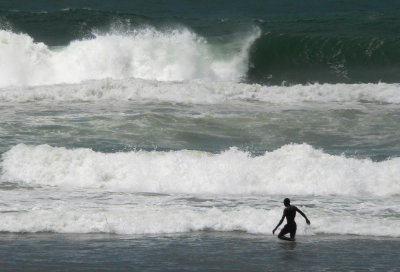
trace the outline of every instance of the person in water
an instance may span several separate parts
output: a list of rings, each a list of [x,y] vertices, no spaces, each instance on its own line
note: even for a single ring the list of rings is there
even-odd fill
[[[304,213],[294,205],[290,205],[290,199],[285,197],[284,202],[283,202],[286,208],[284,210],[283,215],[281,219],[278,224],[273,231],[273,235],[277,229],[282,223],[283,222],[285,217],[286,217],[287,223],[282,229],[279,234],[278,237],[280,239],[290,241],[295,241],[295,238],[297,227],[295,220],[296,212],[299,212],[305,219],[307,224],[310,225],[310,222]],[[288,233],[290,233],[290,238],[284,236]]]

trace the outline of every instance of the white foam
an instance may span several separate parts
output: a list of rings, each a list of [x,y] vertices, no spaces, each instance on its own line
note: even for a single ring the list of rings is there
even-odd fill
[[[150,206],[140,205],[125,207],[120,204],[115,206],[97,210],[75,207],[68,203],[61,205],[54,205],[50,208],[30,208],[18,213],[3,213],[0,223],[0,231],[15,232],[46,232],[69,233],[105,233],[128,234],[145,234],[178,233],[208,230],[228,232],[229,231],[242,231],[255,234],[272,235],[272,230],[278,222],[282,213],[282,208],[274,208],[270,209],[249,207],[219,208],[200,208],[171,205],[158,205]],[[301,207],[311,220],[311,226],[307,226],[301,216],[297,217],[298,235],[335,234],[366,235],[400,237],[400,221],[393,217],[382,218],[369,216],[361,216],[355,211],[351,216],[342,211],[337,211],[333,214],[317,212],[313,210],[308,210]]]
[[[214,82],[196,81],[174,82],[163,82],[150,80],[130,79],[122,80],[107,80],[91,81],[79,84],[57,85],[33,87],[11,87],[0,89],[0,101],[7,102],[54,101],[60,102],[79,101],[134,101],[138,103],[157,102],[185,103],[196,104],[216,104],[237,101],[247,102],[254,101],[277,104],[296,104],[305,102],[330,103],[355,103],[366,102],[379,103],[400,104],[400,85],[383,83],[373,84],[322,84],[283,86],[264,86],[256,84],[250,84],[230,82]]]
[[[97,212],[95,213],[83,210],[73,210],[61,207],[49,210],[37,210],[22,214],[11,214],[5,216],[0,224],[0,231],[25,232],[51,231],[65,233],[87,233],[100,232],[124,234],[167,233],[173,233],[204,230],[211,229],[218,231],[226,231],[239,230],[260,233],[265,229],[273,227],[260,218],[269,212],[261,210],[249,209],[241,209],[237,211],[233,211],[225,212],[216,208],[212,209],[196,210],[174,207],[175,208],[149,207],[145,207],[126,209],[113,210],[109,212]],[[250,224],[246,225],[245,219],[249,220]],[[260,225],[255,226],[256,223]]]
[[[115,79],[134,78],[150,79],[162,81],[179,81],[196,79],[217,80],[238,80],[246,74],[248,67],[248,52],[251,45],[260,35],[260,30],[255,28],[246,36],[234,43],[239,43],[235,49],[225,55],[219,55],[205,39],[185,28],[160,31],[150,27],[124,33],[111,33],[104,35],[97,35],[94,39],[75,41],[64,48],[52,51],[46,44],[34,42],[32,38],[25,34],[18,34],[4,30],[0,30],[0,87],[13,86],[30,86],[63,83],[76,83],[87,80],[111,78]]]
[[[254,194],[345,195],[360,195],[387,196],[400,194],[400,157],[377,163],[367,159],[358,159],[329,155],[306,144],[291,144],[257,157],[252,157],[247,153],[233,148],[220,154],[213,154],[195,151],[148,152],[138,151],[115,153],[101,153],[86,149],[73,149],[57,148],[46,145],[32,146],[21,143],[2,155],[2,180],[16,181],[33,186],[58,186],[64,188],[91,188],[110,191],[205,194],[237,194],[241,195]]]

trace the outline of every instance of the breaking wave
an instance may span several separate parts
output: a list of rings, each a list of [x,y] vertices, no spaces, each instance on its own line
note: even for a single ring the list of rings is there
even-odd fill
[[[18,34],[4,30],[0,30],[0,87],[13,86],[29,86],[65,83],[77,83],[88,80],[111,78],[115,79],[136,78],[164,81],[180,81],[198,79],[202,79],[210,81],[237,81],[245,76],[249,66],[249,51],[251,44],[260,36],[260,30],[255,28],[240,39],[227,44],[219,45],[210,43],[204,38],[184,27],[161,31],[149,26],[122,33],[95,34],[95,38],[86,40],[77,40],[64,47],[52,48],[43,43],[34,42],[33,38],[26,34]]]
[[[101,153],[86,149],[68,149],[44,145],[34,146],[19,144],[2,155],[2,176],[4,180],[19,182],[32,186],[58,186],[64,188],[87,188],[111,191],[146,192],[161,193],[218,194],[234,194],[238,195],[259,194],[341,195],[362,195],[387,196],[400,194],[400,157],[380,162],[374,162],[368,159],[359,159],[330,155],[305,144],[289,144],[261,156],[253,157],[247,153],[233,148],[219,154],[213,154],[197,151],[180,151],[158,152],[137,151],[114,153]]]

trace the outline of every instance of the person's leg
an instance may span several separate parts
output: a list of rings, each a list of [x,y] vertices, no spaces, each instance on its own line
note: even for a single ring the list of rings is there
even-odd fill
[[[290,239],[293,241],[295,241],[296,229],[295,227],[292,231],[291,229],[290,235]]]
[[[280,232],[278,236],[279,239],[288,241],[292,241],[292,239],[284,236],[285,235],[288,233],[289,233],[289,231],[287,225],[285,225]]]

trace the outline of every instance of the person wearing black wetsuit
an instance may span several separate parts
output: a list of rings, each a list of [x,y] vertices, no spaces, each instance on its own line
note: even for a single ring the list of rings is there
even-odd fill
[[[283,202],[286,208],[284,210],[283,215],[280,221],[273,231],[273,235],[277,229],[282,223],[285,217],[286,217],[287,223],[282,229],[279,234],[278,237],[280,239],[290,241],[295,241],[295,238],[297,227],[295,220],[296,212],[299,212],[305,219],[307,224],[310,225],[310,222],[304,213],[294,205],[290,205],[290,199],[285,197],[284,202]],[[290,233],[290,238],[286,237],[285,234],[288,234],[286,233]]]

